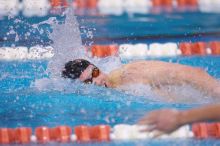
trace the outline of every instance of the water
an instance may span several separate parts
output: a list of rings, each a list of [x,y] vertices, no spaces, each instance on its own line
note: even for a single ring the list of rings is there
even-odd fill
[[[68,125],[72,126],[84,124],[92,125],[99,124],[108,124],[112,126],[116,124],[123,123],[134,124],[147,112],[156,109],[173,107],[171,108],[186,109],[213,102],[214,101],[206,98],[193,97],[193,103],[188,102],[183,99],[179,99],[178,102],[166,101],[155,96],[151,93],[144,94],[145,87],[140,86],[136,87],[131,87],[136,90],[126,93],[119,90],[108,89],[91,85],[84,85],[77,81],[73,81],[63,80],[59,78],[59,71],[64,63],[70,59],[78,57],[84,57],[92,61],[100,67],[106,72],[121,66],[120,59],[116,57],[112,57],[104,59],[92,58],[84,52],[82,44],[90,44],[92,38],[96,42],[98,39],[101,43],[111,42],[109,43],[121,42],[126,39],[129,43],[158,41],[157,42],[170,40],[163,36],[157,39],[154,37],[148,40],[137,39],[145,37],[142,35],[153,36],[159,36],[166,33],[175,36],[175,34],[180,34],[197,32],[199,27],[206,24],[202,21],[197,21],[193,19],[195,16],[202,17],[206,17],[201,14],[193,14],[194,17],[188,14],[181,14],[177,16],[170,14],[168,18],[176,18],[166,22],[167,26],[178,25],[174,21],[180,22],[184,25],[179,19],[185,15],[190,16],[190,27],[196,22],[194,29],[186,32],[185,28],[176,27],[171,31],[164,28],[158,29],[162,24],[159,23],[167,17],[163,18],[162,16],[154,17],[155,21],[148,21],[149,29],[145,28],[140,20],[142,16],[138,16],[133,19],[126,16],[114,17],[109,17],[100,19],[94,29],[85,30],[86,26],[91,29],[94,24],[94,20],[99,20],[95,17],[91,17],[87,19],[78,17],[80,30],[79,32],[75,16],[69,11],[67,16],[54,16],[36,19],[38,18],[25,19],[21,16],[17,18],[11,18],[3,22],[3,24],[9,23],[14,31],[11,35],[7,36],[6,40],[3,45],[17,45],[21,44],[34,45],[52,45],[55,49],[56,56],[52,60],[30,61],[0,61],[0,87],[1,91],[0,110],[0,127],[10,127],[29,126],[33,128],[44,125],[51,127],[59,125]],[[206,57],[188,57],[166,58],[159,58],[161,60],[196,66],[203,68],[216,78],[220,78],[220,57],[204,56]],[[175,145],[181,144],[188,145],[192,144],[197,145],[209,145],[214,144],[218,145],[218,141],[214,140],[197,141],[197,140],[188,139],[186,140],[161,140],[122,142],[116,142],[104,143],[107,145],[160,145],[164,144]],[[220,39],[217,36],[212,36],[206,35],[193,39],[204,40]],[[119,28],[113,23],[119,21],[119,26],[123,26],[125,20],[134,22],[128,24],[118,34]],[[211,27],[213,28],[200,30],[209,34],[209,32],[218,32],[219,27]],[[219,22],[212,19],[208,25],[217,26]],[[93,36],[86,36],[81,29],[84,29],[86,33],[92,31]],[[149,15],[148,18],[143,18],[141,20],[150,20],[153,15]],[[210,14],[214,19],[220,16]],[[28,28],[20,28],[20,23]],[[135,27],[131,29],[136,24],[144,27]],[[99,38],[107,38],[101,42]],[[177,41],[183,38],[171,39]],[[160,24],[160,26],[152,25],[155,23]],[[110,21],[109,25],[104,21]],[[117,29],[111,29],[114,25]],[[138,30],[143,28],[145,32]],[[82,35],[82,41],[79,36]],[[99,146],[104,144],[95,144]],[[1,29],[1,31],[9,31]],[[106,35],[110,32],[110,36]],[[18,32],[25,32],[24,34]]]

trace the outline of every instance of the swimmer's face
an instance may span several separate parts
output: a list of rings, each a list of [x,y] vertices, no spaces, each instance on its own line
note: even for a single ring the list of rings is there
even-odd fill
[[[81,81],[87,84],[91,84],[91,83],[95,84],[99,86],[106,86],[106,78],[104,74],[96,67],[93,65],[89,65],[81,74],[79,78],[80,80]]]

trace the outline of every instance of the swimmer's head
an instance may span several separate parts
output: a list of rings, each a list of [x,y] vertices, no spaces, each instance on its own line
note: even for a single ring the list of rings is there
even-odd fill
[[[63,72],[62,70],[62,75],[64,78],[77,79],[78,79],[83,71],[90,65],[92,64],[88,61],[83,59],[78,59],[76,60],[70,61],[66,63]]]
[[[75,59],[77,60],[70,61],[66,63],[63,72],[62,70],[62,75],[64,78],[77,79],[78,79],[83,82],[88,84],[89,83],[93,83],[97,85],[104,86],[106,86],[106,75],[100,71],[98,67],[97,67],[93,64],[86,60],[82,59]]]

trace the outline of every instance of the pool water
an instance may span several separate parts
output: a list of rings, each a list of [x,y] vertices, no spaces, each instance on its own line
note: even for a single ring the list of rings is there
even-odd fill
[[[106,124],[113,125],[122,123],[133,124],[148,111],[155,109],[173,107],[171,108],[185,109],[201,105],[212,101],[206,101],[198,99],[197,103],[173,103],[154,101],[154,97],[138,96],[131,95],[110,89],[105,89],[101,87],[95,87],[91,85],[83,86],[85,85],[76,85],[79,87],[73,87],[74,90],[69,89],[61,91],[52,87],[46,86],[49,89],[37,89],[32,85],[34,81],[48,76],[45,73],[47,61],[36,61],[14,62],[6,62],[2,61],[0,64],[1,72],[1,79],[0,83],[1,89],[0,114],[1,118],[0,125],[2,127],[12,127],[29,126],[33,128],[44,125],[51,127],[59,125],[68,125],[72,126],[84,124],[92,125],[101,124]],[[174,62],[178,62],[191,65],[200,66],[207,69],[209,73],[218,78],[220,78],[220,58],[216,57],[193,57],[191,58],[180,58],[170,59]],[[151,144],[160,145],[164,143],[164,140],[154,140],[152,141],[143,141],[142,144]],[[185,144],[193,143],[198,144],[205,144],[207,141],[203,143],[199,141],[188,139],[190,140],[179,140]],[[127,144],[130,145],[135,144],[139,144],[139,142],[120,142],[116,144]],[[176,145],[180,142],[179,141],[171,140],[170,142]],[[211,143],[219,142],[214,140],[207,140]],[[113,145],[116,143],[108,143],[109,145]]]
[[[140,43],[163,42],[169,42],[198,41],[202,41],[219,40],[220,34],[219,22],[220,16],[218,13],[184,12],[186,13],[164,13],[159,15],[155,14],[146,14],[144,15],[138,14],[130,16],[126,14],[119,16],[97,16],[77,15],[77,19],[79,23],[81,34],[82,40],[84,45],[88,45],[92,43],[98,44],[123,43]],[[53,14],[43,17],[35,17],[27,18],[21,15],[13,17],[5,17],[1,22],[0,37],[2,41],[0,41],[0,46],[9,46],[13,45],[17,46],[21,46],[50,45],[52,42],[48,36],[48,32],[51,32],[51,28],[49,24],[45,23],[42,24],[37,27],[33,27],[33,24],[37,24],[41,22],[45,21],[52,17],[56,17],[57,19],[63,21],[65,17],[58,15],[51,15]],[[16,33],[7,33],[13,30],[18,34],[19,40],[16,39]]]
[[[65,125],[74,126],[84,124],[90,125],[103,124],[108,124],[112,126],[122,123],[135,124],[138,119],[153,109],[170,108],[186,109],[214,102],[210,99],[197,99],[194,103],[186,102],[172,102],[160,101],[155,97],[150,94],[142,95],[135,95],[116,90],[103,88],[92,85],[83,85],[79,83],[67,81],[69,83],[57,82],[54,84],[47,71],[47,65],[49,61],[45,60],[33,61],[27,60],[21,61],[0,61],[0,92],[1,96],[0,105],[0,127],[9,127],[13,128],[23,126],[28,126],[33,128],[44,125],[51,127],[59,125]],[[94,16],[77,16],[81,30],[81,34],[84,44],[98,43],[102,44],[121,43],[138,43],[163,42],[202,41],[219,40],[220,34],[220,29],[219,14],[204,14],[195,12],[193,13],[184,13],[156,15],[150,14],[146,16],[140,15],[131,17],[127,15],[102,17]],[[45,46],[49,45],[54,41],[49,38],[48,32],[52,30],[48,24],[40,25],[39,28],[34,29],[32,24],[38,23],[54,16],[49,16],[41,18],[26,18],[21,16],[14,18],[5,18],[2,22],[1,37],[3,41],[0,42],[0,46],[33,46],[37,44]],[[193,57],[157,58],[155,59],[201,67],[207,71],[213,76],[220,79],[220,57],[208,56],[195,56]],[[104,143],[96,143],[93,145],[190,145],[218,145],[220,141],[212,139],[205,140],[183,139],[160,140],[154,139],[155,140],[131,141],[124,141]],[[17,26],[13,28],[16,34],[6,35],[11,30],[10,26]],[[65,18],[59,16],[55,16],[61,20]],[[17,33],[19,40],[14,39]],[[88,36],[88,32],[92,32],[92,36]],[[123,61],[124,64],[130,61]],[[18,22],[15,20],[23,20]]]

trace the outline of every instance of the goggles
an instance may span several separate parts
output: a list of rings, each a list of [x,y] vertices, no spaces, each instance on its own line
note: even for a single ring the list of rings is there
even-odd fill
[[[100,74],[100,70],[96,67],[95,66],[92,70],[92,77],[88,79],[85,80],[84,83],[89,84],[91,84],[93,82],[93,78],[95,78],[99,76]]]

